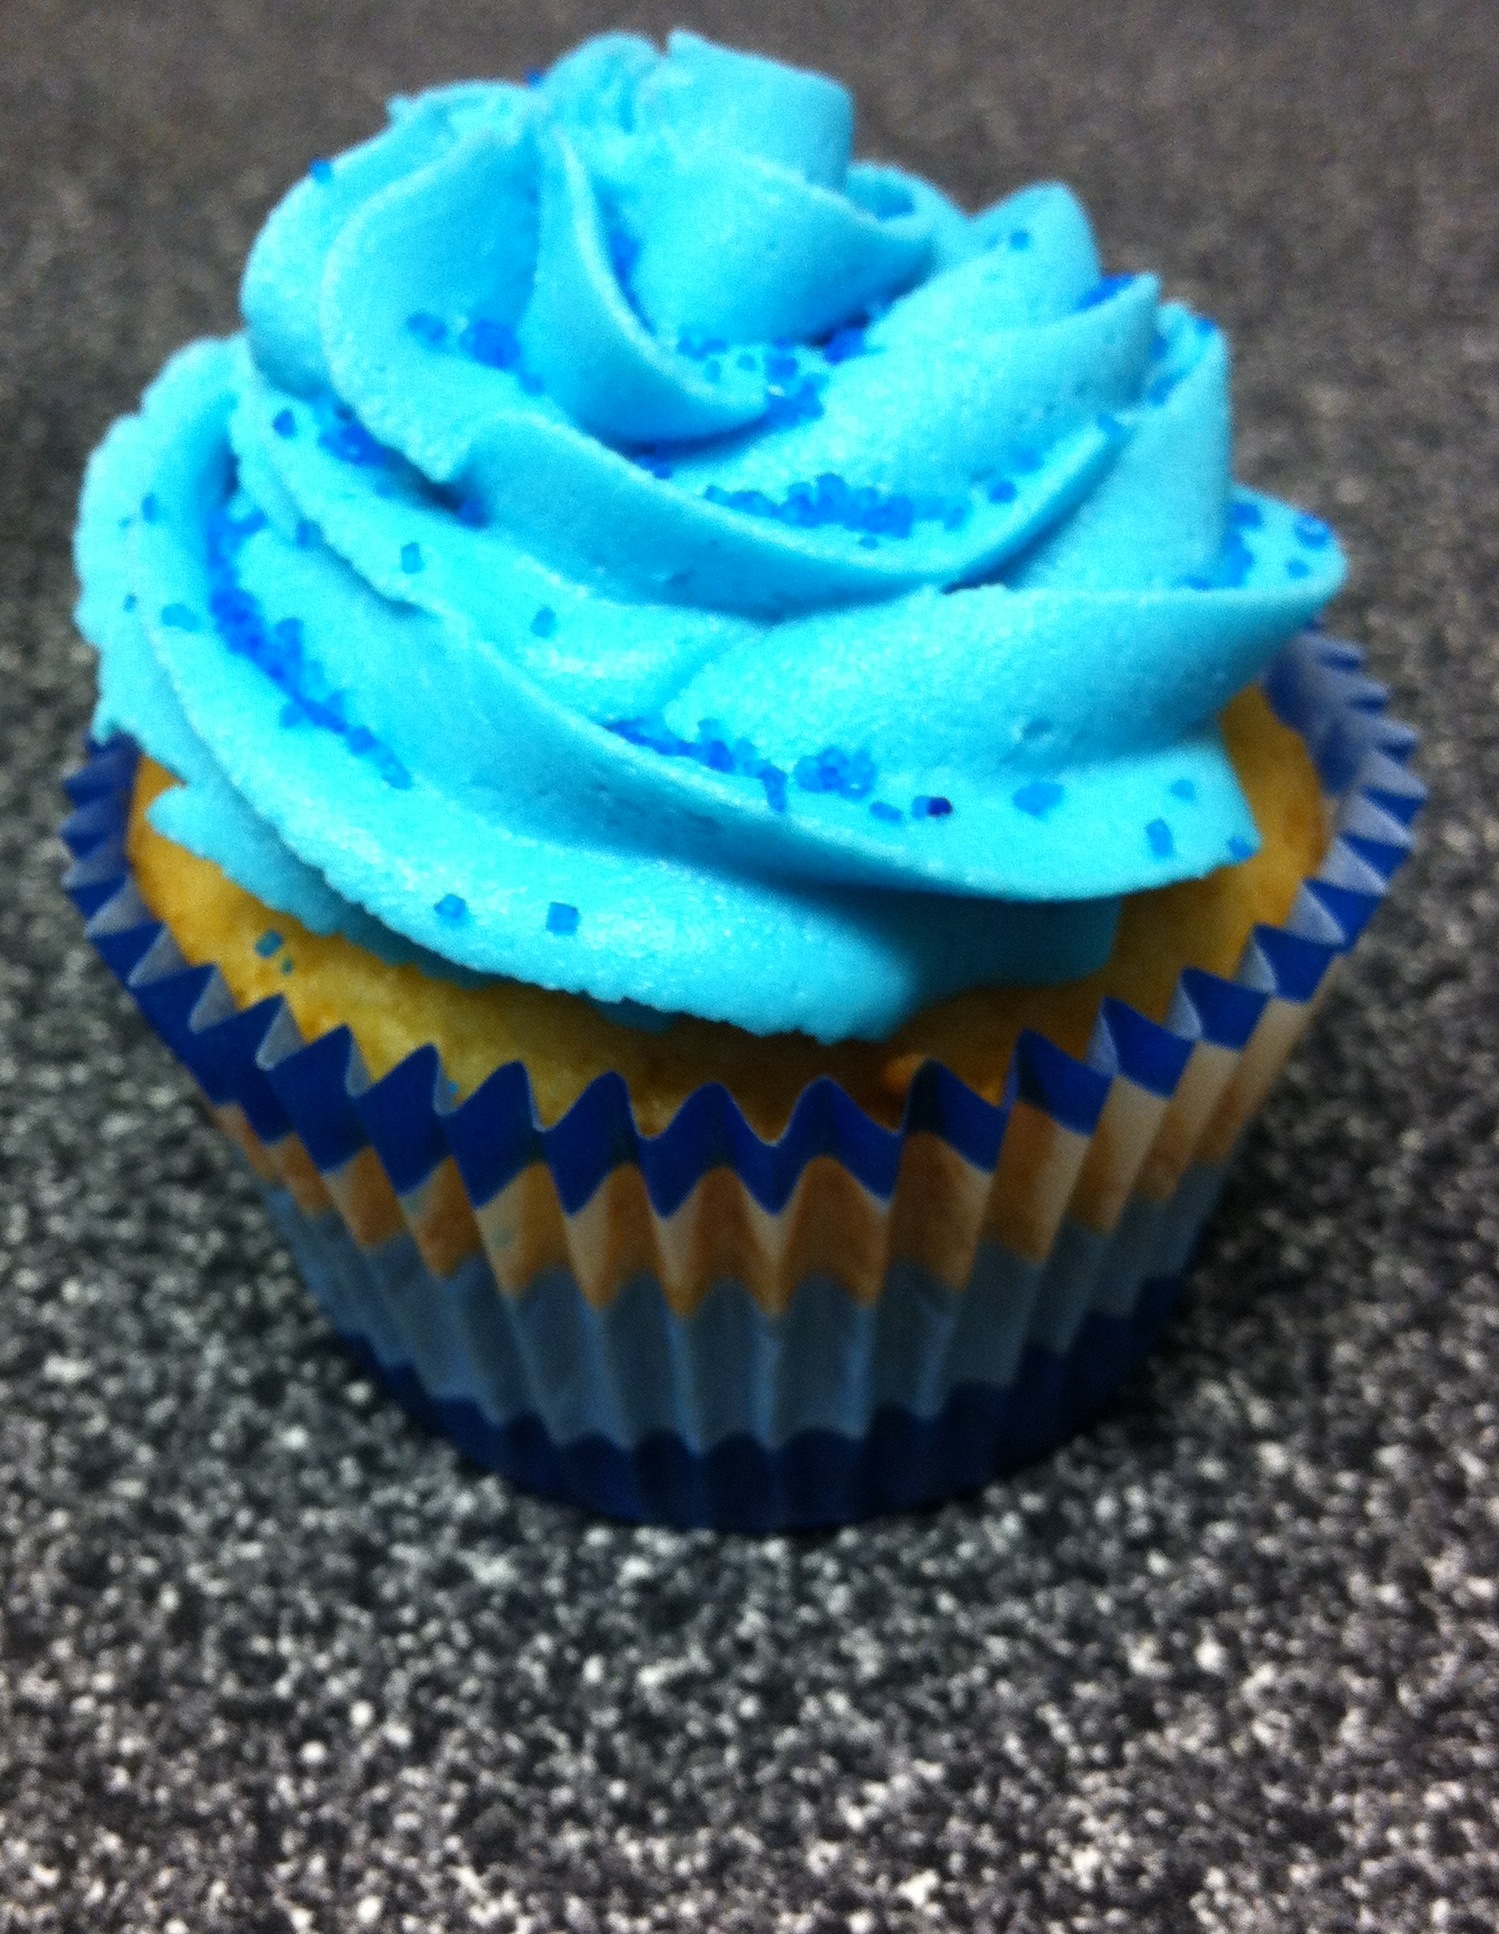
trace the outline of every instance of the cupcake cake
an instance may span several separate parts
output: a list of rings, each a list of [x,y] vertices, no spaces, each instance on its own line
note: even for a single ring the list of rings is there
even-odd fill
[[[1084,210],[1061,185],[1026,186],[975,216],[901,169],[852,159],[853,103],[837,83],[683,34],[593,39],[527,84],[466,83],[394,103],[383,133],[308,172],[267,219],[244,272],[242,336],[184,349],[91,460],[77,533],[81,628],[100,654],[100,702],[67,833],[87,929],[249,1160],[310,1286],[343,1336],[401,1401],[519,1482],[626,1516],[757,1528],[833,1522],[962,1492],[1042,1451],[1088,1419],[1138,1361],[1167,1312],[1238,1137],[1404,852],[1422,789],[1356,653],[1313,628],[1345,569],[1325,524],[1233,482],[1227,344],[1147,275],[1107,275]]]

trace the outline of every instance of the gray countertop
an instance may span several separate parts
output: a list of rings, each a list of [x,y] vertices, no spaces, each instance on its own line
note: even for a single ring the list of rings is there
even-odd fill
[[[0,95],[0,1930],[807,1930],[1483,1930],[1499,1924],[1499,1496],[1496,1492],[1499,731],[1499,34],[1487,3],[997,7],[978,0],[694,7],[692,24],[839,72],[859,89],[865,145],[939,178],[975,205],[1034,175],[1068,178],[1089,200],[1112,264],[1161,268],[1171,289],[1224,320],[1236,345],[1241,474],[1334,520],[1355,573],[1335,615],[1426,735],[1420,763],[1435,792],[1422,846],[1251,1138],[1165,1349],[1097,1428],[1048,1462],[962,1506],[831,1535],[762,1541],[623,1529],[528,1499],[471,1469],[362,1382],[299,1287],[247,1184],[90,950],[58,889],[57,780],[88,714],[90,665],[70,626],[69,524],[85,454],[178,342],[233,325],[238,265],[268,204],[311,158],[372,130],[386,93],[475,72],[518,72],[611,20],[603,7],[249,0],[22,0],[7,11]]]

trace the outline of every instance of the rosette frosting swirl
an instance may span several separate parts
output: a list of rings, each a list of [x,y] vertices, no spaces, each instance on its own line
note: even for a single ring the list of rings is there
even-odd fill
[[[918,1006],[968,985],[1074,977],[1107,951],[1120,895],[1247,857],[1257,836],[1213,721],[1341,584],[1343,561],[1325,525],[1232,483],[1227,348],[1217,327],[1166,301],[1151,275],[1104,276],[1084,211],[1064,187],[1034,185],[971,217],[919,178],[851,159],[853,105],[835,83],[677,33],[666,51],[623,34],[590,41],[529,86],[469,83],[394,104],[387,130],[299,181],[267,220],[244,275],[245,336],[184,350],[94,456],[79,529],[80,621],[102,654],[99,732],[125,728],[183,781],[151,808],[158,827],[304,923],[446,971],[508,975],[621,1003],[833,1038],[888,1033]]]

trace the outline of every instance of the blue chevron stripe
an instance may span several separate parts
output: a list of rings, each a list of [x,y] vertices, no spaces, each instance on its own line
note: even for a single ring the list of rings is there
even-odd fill
[[[468,1458],[531,1491],[625,1520],[753,1533],[826,1527],[935,1504],[973,1491],[1036,1460],[1096,1419],[1150,1353],[1180,1295],[1180,1277],[1149,1282],[1128,1319],[1093,1312],[1065,1357],[1036,1346],[1026,1349],[1010,1388],[964,1384],[935,1417],[923,1418],[893,1405],[880,1410],[863,1438],[812,1429],[771,1450],[746,1434],[722,1440],[706,1453],[693,1452],[675,1433],[661,1432],[628,1449],[596,1434],[559,1446],[533,1414],[497,1426],[467,1399],[434,1399],[408,1365],[387,1365],[356,1335],[342,1339],[368,1373],[421,1424],[447,1437]]]

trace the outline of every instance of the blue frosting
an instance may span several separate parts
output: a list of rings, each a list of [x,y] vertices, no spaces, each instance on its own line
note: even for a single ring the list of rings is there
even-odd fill
[[[125,728],[185,782],[153,805],[154,823],[285,913],[439,972],[502,974],[583,993],[623,1014],[691,1012],[751,1029],[882,1037],[927,1002],[971,985],[1071,979],[1105,956],[1122,893],[1207,872],[1253,851],[1257,835],[1213,721],[1338,587],[1344,563],[1325,525],[1232,484],[1227,348],[1218,329],[1163,299],[1151,276],[1104,277],[1085,213],[1062,186],[1030,186],[973,218],[901,170],[851,161],[853,106],[835,83],[677,33],[665,53],[628,34],[589,41],[529,89],[476,82],[397,102],[381,136],[311,171],[270,215],[245,270],[245,337],[185,349],[92,459],[77,536],[81,625],[101,654],[99,732]]]

